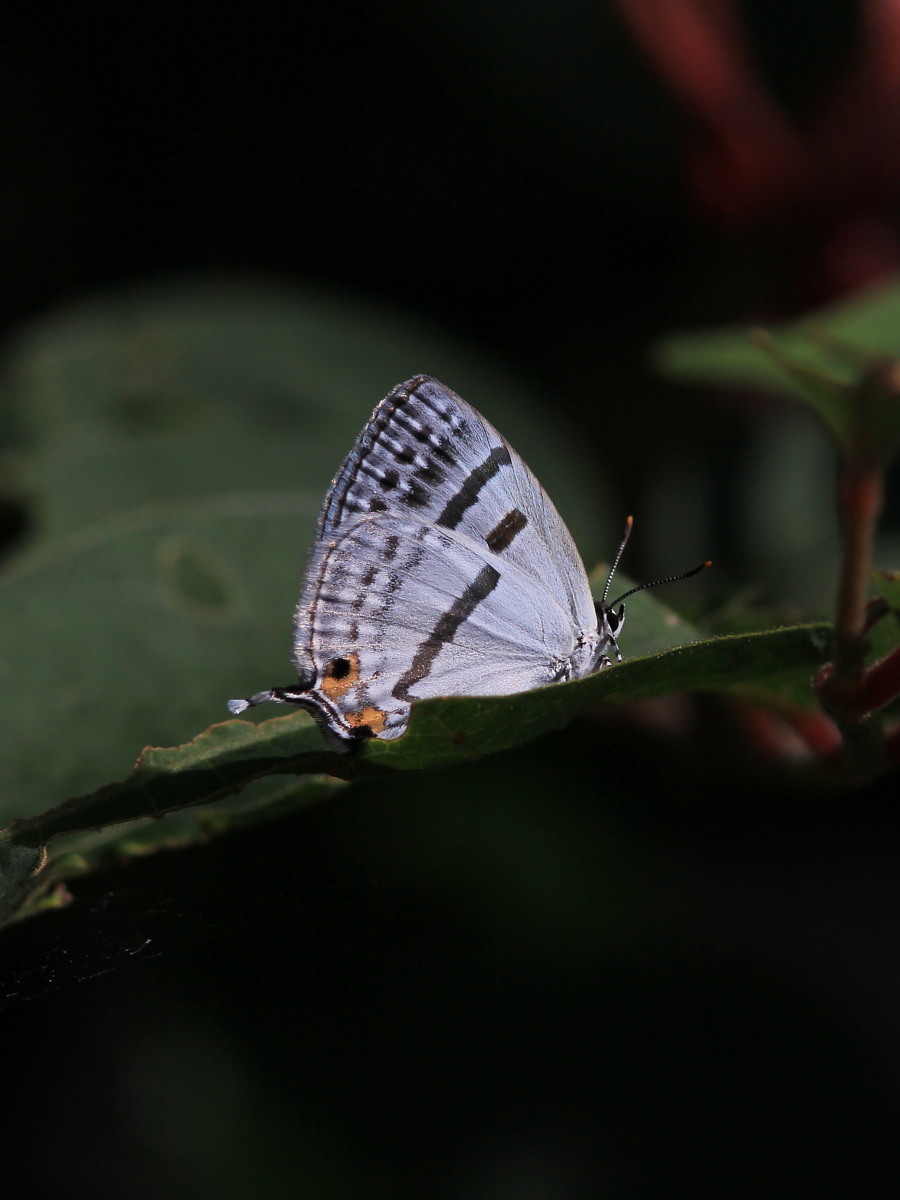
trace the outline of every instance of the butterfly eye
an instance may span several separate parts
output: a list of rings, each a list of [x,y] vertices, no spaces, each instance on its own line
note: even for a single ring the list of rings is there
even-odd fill
[[[611,637],[615,638],[621,630],[624,620],[624,605],[620,604],[618,609],[595,601],[595,608],[599,626]]]

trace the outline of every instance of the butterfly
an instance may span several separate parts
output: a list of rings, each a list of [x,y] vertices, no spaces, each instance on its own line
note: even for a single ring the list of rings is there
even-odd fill
[[[536,477],[502,435],[461,397],[435,379],[420,374],[395,387],[375,409],[333,481],[323,503],[294,620],[293,660],[299,683],[227,702],[233,715],[268,700],[307,708],[327,733],[344,745],[368,738],[395,739],[405,731],[414,700],[451,695],[505,695],[592,674],[622,657],[617,640],[624,622],[624,600],[647,583],[607,603],[611,580],[631,530],[630,517],[600,601],[594,601],[585,569],[569,531]],[[695,574],[700,568],[658,583]]]

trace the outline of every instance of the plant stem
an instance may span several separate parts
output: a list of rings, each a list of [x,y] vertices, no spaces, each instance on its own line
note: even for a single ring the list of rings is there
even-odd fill
[[[867,622],[867,603],[875,530],[883,502],[883,473],[879,466],[870,462],[861,468],[852,462],[845,465],[840,490],[840,506],[843,525],[841,570],[837,600],[833,688],[851,708],[854,700],[862,692],[864,665],[864,638]]]
[[[843,465],[839,501],[842,523],[842,562],[838,589],[833,670],[819,695],[843,735],[845,764],[852,774],[866,775],[885,759],[884,730],[878,720],[868,720],[869,711],[865,701],[865,648],[868,625],[867,603],[875,530],[883,503],[883,471],[873,455],[851,453]]]

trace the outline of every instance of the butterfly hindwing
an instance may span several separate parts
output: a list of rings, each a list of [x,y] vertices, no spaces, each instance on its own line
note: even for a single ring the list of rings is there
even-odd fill
[[[395,737],[404,730],[412,700],[448,694],[506,694],[548,684],[572,673],[583,673],[595,647],[590,639],[581,641],[567,610],[523,572],[490,550],[440,526],[400,520],[386,513],[353,520],[338,540],[318,544],[298,611],[295,659],[300,676],[317,680],[309,694],[318,702],[329,726],[344,737],[365,736]]]

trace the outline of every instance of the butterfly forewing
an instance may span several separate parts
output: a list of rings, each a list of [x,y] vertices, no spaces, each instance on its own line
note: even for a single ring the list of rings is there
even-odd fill
[[[325,500],[319,522],[319,539],[333,537],[345,524],[365,514],[385,512],[452,531],[488,549],[538,581],[555,600],[565,604],[580,629],[596,621],[590,589],[578,552],[562,519],[530,469],[494,427],[452,390],[428,376],[417,376],[397,387],[378,405],[341,468]]]

